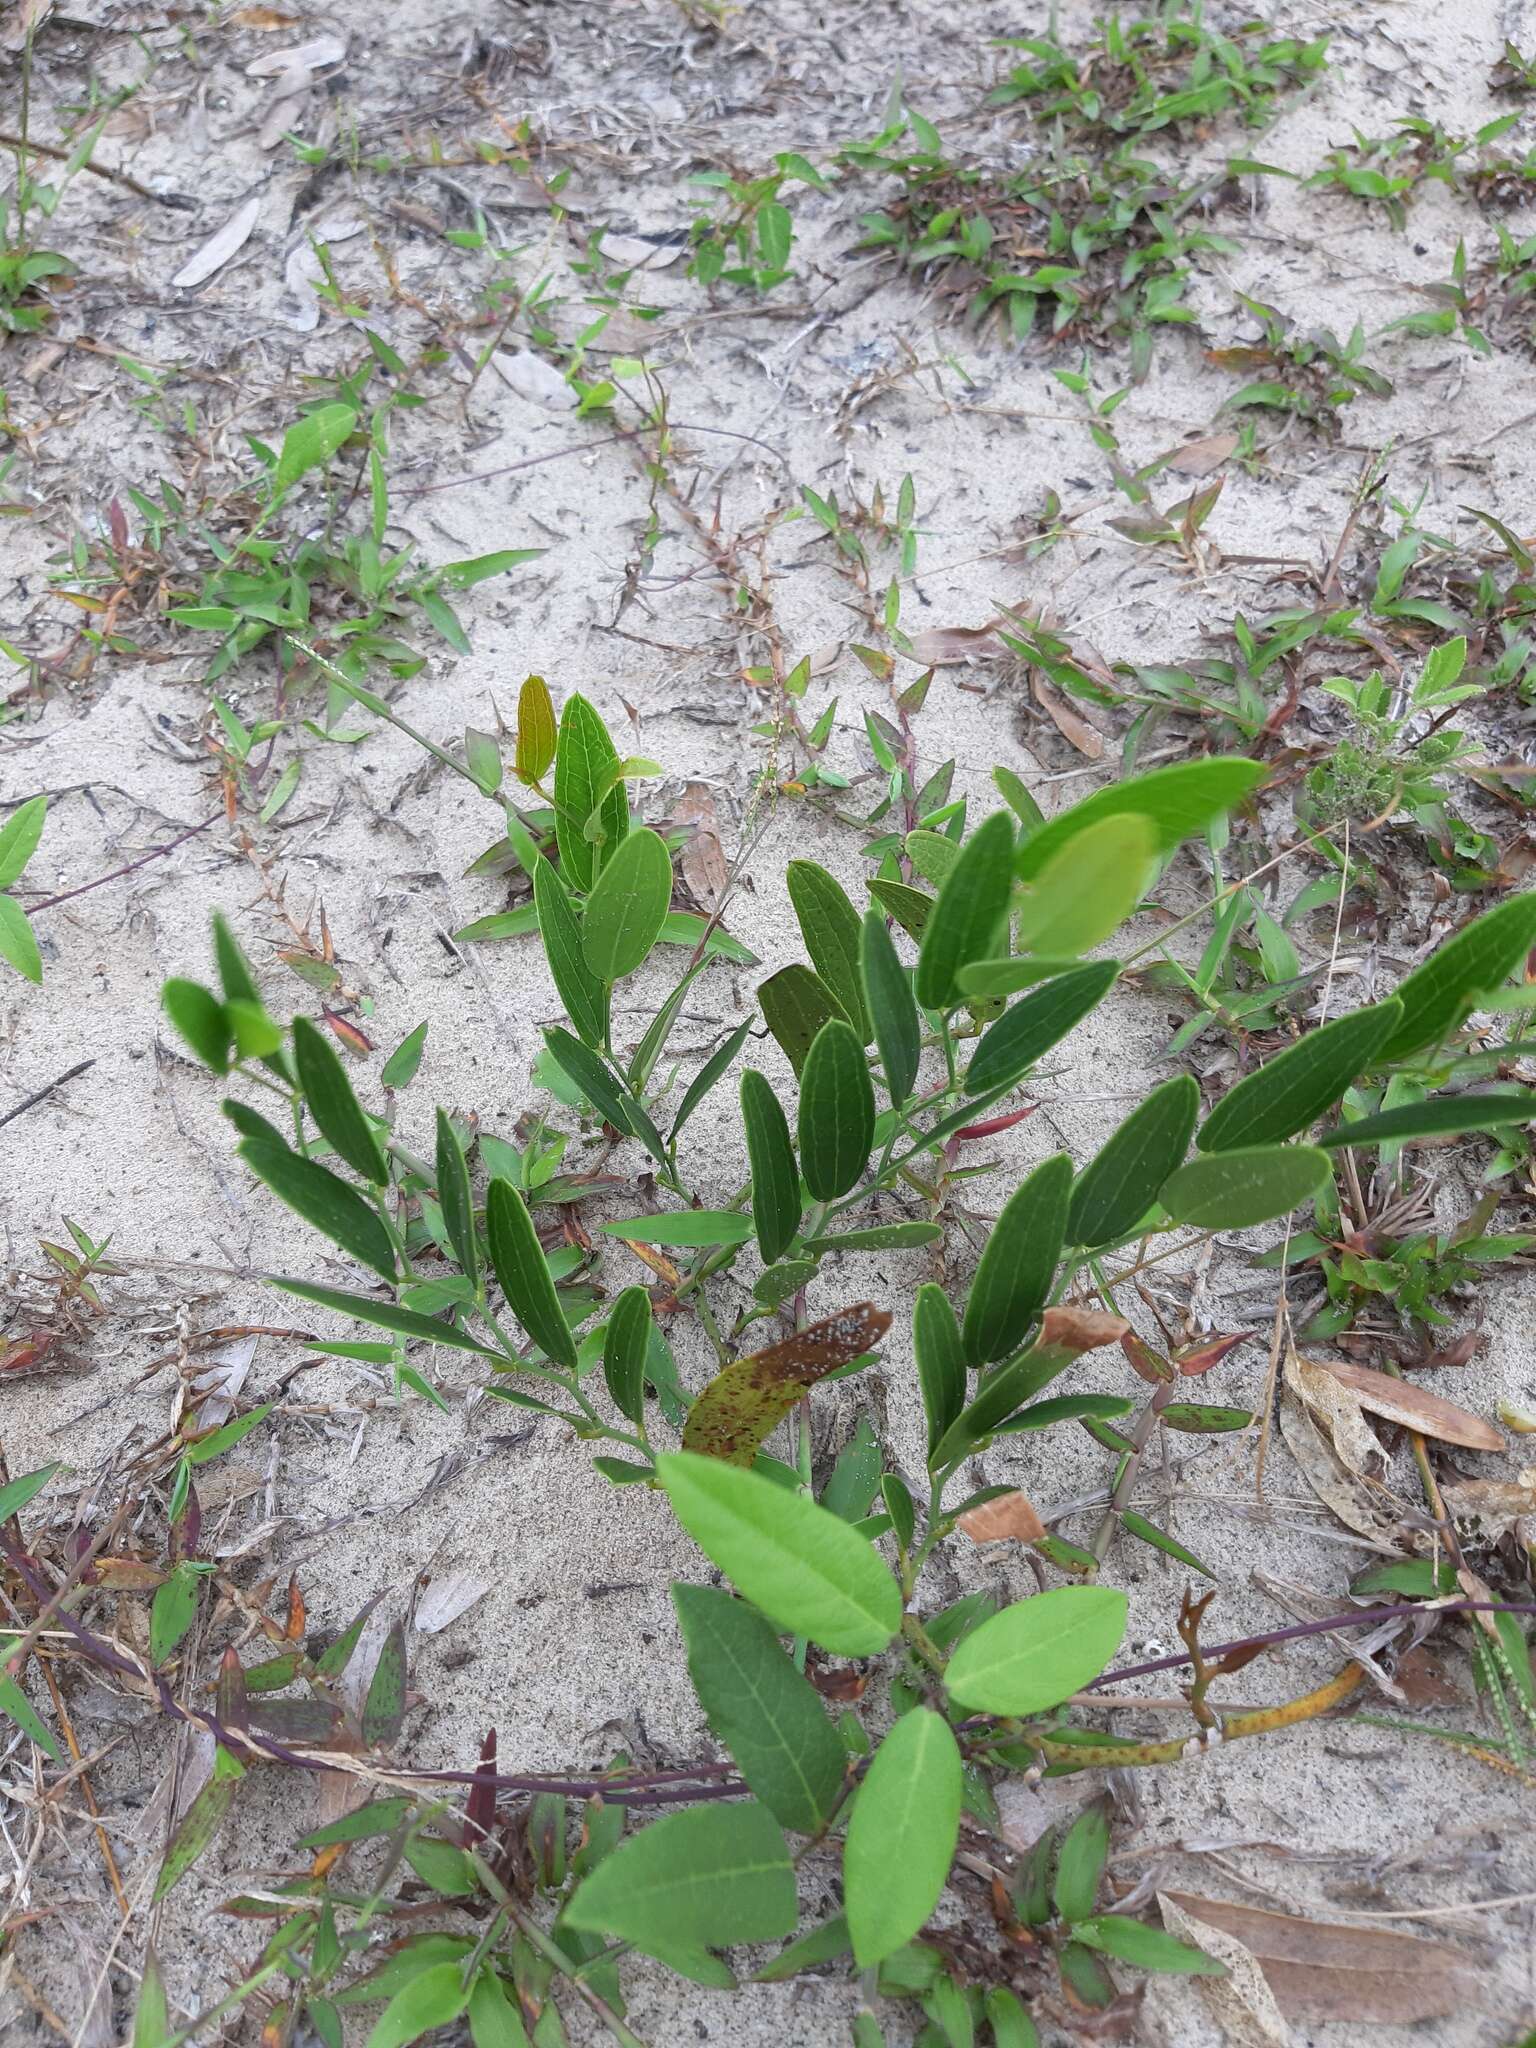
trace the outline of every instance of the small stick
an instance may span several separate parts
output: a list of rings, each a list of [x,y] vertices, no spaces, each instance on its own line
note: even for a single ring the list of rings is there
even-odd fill
[[[196,211],[198,202],[189,196],[176,193],[159,193],[144,185],[127,173],[88,160],[81,168],[152,202],[180,211]],[[71,153],[60,147],[0,131],[0,146],[28,152],[67,162]]]
[[[94,1057],[80,1062],[0,1116],[1,1128],[44,1100],[57,1089],[95,1065]]]

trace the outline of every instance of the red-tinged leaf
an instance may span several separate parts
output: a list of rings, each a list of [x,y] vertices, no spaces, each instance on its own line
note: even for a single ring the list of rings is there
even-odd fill
[[[1188,1377],[1201,1376],[1220,1364],[1233,1349],[1254,1333],[1248,1332],[1217,1335],[1207,1339],[1197,1347],[1177,1353],[1172,1361],[1181,1375]]]
[[[715,1377],[689,1411],[682,1438],[683,1449],[739,1466],[750,1466],[762,1443],[809,1386],[871,1349],[884,1336],[892,1320],[890,1312],[864,1302],[830,1316],[787,1339],[734,1362]]]
[[[212,1775],[192,1803],[168,1848],[152,1895],[155,1903],[163,1899],[208,1847],[223,1820],[233,1798],[236,1782],[245,1774],[242,1766],[229,1751],[222,1747],[216,1748]]]
[[[493,1728],[488,1731],[483,1743],[478,1765],[466,1804],[464,1836],[464,1846],[470,1846],[488,1836],[495,1820],[496,1800],[497,1731]]]
[[[1174,1370],[1170,1362],[1155,1352],[1133,1331],[1128,1331],[1120,1340],[1121,1349],[1132,1368],[1140,1378],[1152,1385],[1165,1383],[1174,1377]]]
[[[221,1658],[216,1687],[216,1713],[221,1726],[238,1732],[247,1725],[249,1710],[245,1672],[232,1645],[226,1647]]]
[[[953,1134],[953,1142],[971,1142],[997,1135],[1015,1126],[1035,1113],[1038,1104],[1031,1104],[1022,1108],[963,1127]]]
[[[359,1057],[375,1051],[375,1045],[355,1022],[332,1011],[328,1007],[322,1006],[322,1014],[325,1022],[333,1033],[349,1051]]]

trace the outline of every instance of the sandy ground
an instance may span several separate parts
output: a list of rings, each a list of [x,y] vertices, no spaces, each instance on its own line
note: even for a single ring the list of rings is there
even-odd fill
[[[48,592],[45,566],[76,528],[99,532],[114,493],[238,460],[242,433],[280,429],[306,379],[358,359],[358,327],[326,313],[312,335],[285,324],[283,259],[304,228],[356,211],[369,231],[335,246],[340,285],[402,349],[476,308],[493,259],[443,242],[484,204],[517,278],[554,277],[561,333],[579,332],[581,232],[664,233],[687,223],[690,170],[828,148],[876,129],[899,61],[912,103],[958,129],[996,73],[988,36],[1039,28],[1043,7],[755,4],[717,41],[662,4],[403,5],[298,7],[295,29],[167,28],[164,11],[79,1],[39,38],[34,133],[86,84],[151,76],[106,132],[99,159],[197,200],[181,215],[91,178],[71,186],[53,228],[82,273],[49,340],[10,344],[0,362],[22,458],[7,485],[0,635],[48,655],[78,623]],[[0,989],[0,1111],[83,1059],[90,1069],[2,1131],[6,1259],[30,1271],[66,1216],[112,1242],[127,1268],[73,1375],[22,1379],[0,1396],[0,1434],[12,1473],[65,1457],[67,1503],[167,1428],[174,1373],[140,1377],[188,1331],[289,1317],[250,1270],[324,1271],[322,1253],[239,1167],[212,1088],[158,1015],[162,978],[207,971],[209,913],[230,915],[279,1010],[317,1005],[274,957],[292,938],[262,880],[317,931],[320,904],[377,1056],[354,1070],[366,1092],[385,1053],[425,1020],[428,1051],[399,1123],[424,1145],[439,1101],[506,1133],[537,1097],[529,1065],[557,1004],[535,944],[456,949],[446,934],[505,903],[503,885],[463,874],[496,833],[496,811],[385,727],[356,749],[304,744],[300,790],[272,824],[223,819],[195,659],[116,660],[22,700],[0,735],[0,795],[55,794],[31,885],[50,896],[76,889],[199,826],[174,852],[38,916],[47,985]],[[870,769],[861,715],[889,698],[842,643],[869,637],[809,520],[752,538],[800,485],[860,498],[914,478],[922,538],[906,629],[983,625],[999,603],[1041,606],[1112,660],[1187,659],[1208,629],[1292,600],[1244,555],[1327,557],[1368,453],[1389,447],[1390,489],[1430,530],[1470,538],[1469,502],[1528,532],[1536,519],[1528,450],[1536,380],[1523,347],[1478,360],[1452,339],[1381,342],[1397,395],[1354,405],[1336,442],[1293,430],[1252,477],[1231,466],[1200,570],[1111,531],[1109,474],[1053,369],[1077,353],[972,336],[916,283],[850,256],[860,195],[797,195],[797,277],[759,305],[728,291],[713,305],[677,264],[645,280],[664,317],[647,330],[622,314],[603,348],[645,349],[669,395],[679,481],[703,525],[766,585],[788,656],[824,652],[808,710],[839,700],[828,762],[855,778]],[[309,1406],[218,1468],[208,1519],[249,1583],[299,1567],[315,1627],[335,1628],[372,1594],[402,1613],[417,1573],[468,1572],[492,1589],[446,1632],[413,1636],[413,1760],[464,1764],[494,1724],[504,1766],[600,1765],[617,1747],[659,1764],[697,1755],[706,1739],[682,1666],[666,1587],[699,1567],[659,1498],[602,1487],[561,1429],[476,1397],[469,1361],[438,1355],[451,1412],[385,1403],[364,1368],[324,1361],[299,1382]],[[392,442],[396,535],[416,534],[428,560],[543,544],[543,560],[465,601],[473,654],[435,658],[397,702],[434,739],[492,723],[529,669],[594,698],[627,749],[666,765],[656,811],[706,783],[732,853],[766,762],[761,702],[739,677],[765,644],[739,628],[701,534],[667,501],[654,557],[622,603],[646,522],[647,484],[632,450],[486,376],[450,362]],[[1124,1785],[1119,1874],[1139,1878],[1154,1852],[1170,1886],[1452,1938],[1484,1968],[1482,1998],[1429,2035],[1449,2048],[1510,2042],[1536,2018],[1531,1906],[1384,1921],[1367,1916],[1536,1894],[1528,1794],[1447,1749],[1332,1722]],[[147,1939],[164,1959],[174,2009],[193,2010],[257,1938],[209,1912],[313,1824],[314,1788],[265,1774],[197,1870],[158,1911],[146,1904],[170,1818],[172,1766],[195,1775],[195,1748],[99,1687],[77,1700],[85,1741],[118,1744],[97,1782],[135,1915],[125,1933],[79,1815],[51,1831],[22,1903],[47,1909],[14,1954],[73,2040],[123,2039]],[[1353,202],[1272,181],[1192,294],[1212,342],[1247,336],[1231,291],[1256,292],[1307,322],[1380,327],[1447,272],[1456,237],[1484,233],[1465,203],[1432,188],[1401,233]],[[1454,9],[1282,7],[1286,28],[1337,30],[1334,68],[1263,135],[1205,141],[1306,171],[1355,124],[1426,110],[1458,132],[1496,112],[1485,80],[1504,38],[1536,30],[1530,8],[1475,0]],[[1221,1570],[1220,1636],[1287,1622],[1255,1569],[1334,1599],[1363,1559],[1276,1448],[1259,1508],[1248,1441],[1214,1443],[1173,1480],[1178,1536]],[[498,134],[523,115],[571,169],[569,234],[483,166],[325,181],[260,136],[268,89],[245,68],[271,46],[325,33],[349,46],[331,90],[293,102],[286,124],[313,142],[359,124],[366,148]],[[1002,1143],[976,1205],[995,1211],[1021,1167],[1063,1142],[1084,1158],[1167,1065],[1175,1003],[1127,989],[1051,1062],[1039,1115]],[[920,755],[986,806],[993,763],[1011,766],[1050,810],[1106,775],[1065,742],[1015,677],[947,667],[916,724]],[[733,926],[765,964],[700,981],[677,1041],[691,1064],[748,1012],[756,980],[800,951],[777,872],[796,853],[860,882],[859,836],[791,794],[769,795]],[[634,1970],[632,2023],[648,2041],[842,2041],[854,1993],[833,1977],[721,1997]],[[825,1271],[812,1310],[868,1293],[897,1314],[882,1366],[821,1408],[828,1452],[873,1407],[908,1462],[919,1449],[906,1308],[927,1267],[908,1254]],[[1114,422],[1133,461],[1213,429],[1232,379],[1173,331]],[[1475,1410],[1536,1396],[1536,1294],[1507,1276],[1488,1286],[1485,1347],[1453,1391]],[[1102,1486],[1104,1454],[1061,1431],[989,1454],[984,1469],[1052,1505]],[[1168,1651],[1182,1573],[1145,1550],[1114,1565],[1134,1600],[1128,1659]],[[181,367],[201,452],[135,413],[115,353]],[[1209,1273],[1202,1312],[1214,1327],[1269,1330],[1274,1279],[1226,1256]],[[711,1106],[683,1148],[706,1202],[740,1177],[734,1113]],[[251,194],[261,213],[244,251],[197,291],[170,287],[181,262]],[[1140,2039],[1195,2044],[1221,2038],[1195,1990],[1175,1983],[1148,1999]],[[1305,1643],[1243,1675],[1246,1698],[1283,1698],[1336,1669],[1336,1648]],[[997,557],[1053,487],[1079,519],[1062,545],[1032,561]],[[1027,1591],[1025,1569],[991,1549],[936,1578],[936,1598],[971,1582]],[[1352,948],[1365,987],[1389,984],[1413,951],[1386,928]],[[1267,1364],[1261,1338],[1225,1368],[1219,1399],[1256,1401]],[[631,983],[619,1035],[633,1042],[667,984],[662,962]],[[1407,2042],[1425,2031],[1298,2024],[1298,2043]],[[0,1973],[0,2035],[21,2042],[48,2030]],[[298,1354],[263,1339],[246,1390],[259,1397]],[[271,710],[269,676],[253,673],[230,694],[248,720]],[[562,459],[410,499],[410,490],[560,452]],[[1307,960],[1325,959],[1332,934],[1319,919],[1295,932]],[[707,1358],[679,1324],[680,1366],[699,1385]],[[1113,353],[1091,364],[1101,395],[1125,380]],[[1200,876],[1186,862],[1168,900],[1194,903]]]

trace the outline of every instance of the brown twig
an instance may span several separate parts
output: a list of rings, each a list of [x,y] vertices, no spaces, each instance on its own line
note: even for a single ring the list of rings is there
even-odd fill
[[[87,160],[80,168],[152,202],[180,211],[197,211],[198,202],[189,196],[176,193],[160,193],[144,185],[127,173]],[[58,146],[0,131],[0,146],[36,154],[60,161],[68,161],[72,153]]]
[[[44,1100],[56,1090],[92,1067],[96,1062],[94,1057],[81,1061],[0,1116],[1,1128]]]

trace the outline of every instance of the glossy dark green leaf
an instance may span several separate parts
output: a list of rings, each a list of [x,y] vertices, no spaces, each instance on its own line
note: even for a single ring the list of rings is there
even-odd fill
[[[1536,945],[1536,892],[1527,892],[1502,902],[1473,921],[1439,947],[1435,953],[1401,983],[1395,993],[1402,1008],[1402,1021],[1378,1053],[1381,1062],[1393,1062],[1444,1040],[1475,1006],[1476,998],[1497,991]]]
[[[835,877],[813,862],[792,859],[786,870],[787,888],[813,968],[857,1032],[862,1045],[871,1042],[872,1030],[865,1003],[860,958],[862,920]]]
[[[582,917],[582,944],[586,964],[602,983],[611,983],[636,971],[656,944],[669,908],[672,885],[671,857],[665,842],[649,827],[641,827],[631,831],[606,860],[588,898]]]
[[[348,1183],[319,1164],[292,1151],[258,1139],[242,1139],[238,1153],[277,1197],[334,1243],[387,1280],[395,1280],[396,1255],[388,1233],[377,1211]]]
[[[1536,1092],[1504,1089],[1436,1096],[1367,1116],[1322,1134],[1316,1142],[1325,1149],[1381,1144],[1420,1138],[1495,1131],[1536,1121]]]
[[[1098,1005],[1119,975],[1119,962],[1101,961],[1056,976],[1015,1003],[985,1031],[973,1055],[963,1084],[971,1096],[993,1090],[1018,1079]]]
[[[623,1290],[615,1300],[604,1340],[603,1371],[608,1392],[619,1412],[639,1429],[644,1429],[644,1387],[646,1359],[653,1325],[649,1298],[643,1286],[632,1286]]]
[[[293,1020],[293,1047],[297,1076],[315,1123],[341,1160],[371,1184],[381,1186],[388,1182],[388,1167],[382,1149],[353,1091],[338,1054],[309,1019],[301,1016]]]
[[[769,1081],[756,1069],[747,1069],[741,1077],[740,1098],[752,1184],[752,1219],[764,1265],[773,1265],[791,1245],[801,1217],[801,1188],[786,1114]]]
[[[518,1322],[550,1360],[572,1373],[577,1367],[577,1344],[562,1310],[547,1261],[523,1197],[506,1181],[497,1177],[490,1182],[486,1200],[486,1224],[491,1263],[507,1301]]]
[[[1158,1197],[1174,1222],[1215,1229],[1238,1229],[1282,1217],[1316,1194],[1331,1176],[1331,1163],[1326,1152],[1312,1146],[1293,1145],[1238,1149],[1199,1156],[1177,1170],[1165,1184]]]
[[[1239,803],[1263,780],[1267,772],[1262,763],[1240,758],[1214,758],[1177,764],[1109,785],[1052,818],[1027,837],[1019,850],[1016,863],[1019,876],[1028,881],[1080,832],[1106,817],[1130,814],[1145,816],[1154,824],[1157,851],[1162,855]]]
[[[307,1301],[360,1319],[408,1337],[483,1356],[505,1366],[508,1362],[501,1353],[463,1334],[453,1325],[400,1306],[396,1302],[279,1276],[271,1276],[271,1284]]]
[[[863,1174],[873,1143],[876,1112],[873,1089],[862,1044],[853,1027],[836,1017],[823,1025],[809,1051],[801,1078],[798,1124],[799,1153],[805,1181],[814,1199],[828,1202],[848,1193]]]
[[[667,1154],[661,1139],[643,1106],[596,1053],[558,1026],[545,1032],[545,1042],[553,1059],[609,1124],[619,1131],[636,1137],[660,1164],[667,1165]]]
[[[869,892],[912,939],[920,941],[936,899],[932,895],[904,883],[874,877],[868,884]]]
[[[729,1069],[751,1032],[752,1022],[750,1016],[718,1047],[691,1081],[683,1096],[669,1134],[669,1142],[675,1144],[678,1134],[696,1109],[707,1097],[718,1081]]]
[[[927,1707],[913,1707],[898,1720],[882,1742],[856,1794],[845,1843],[843,1863],[845,1913],[856,1961],[861,1968],[873,1967],[911,1939],[931,1916],[944,1890],[956,1846],[963,1790],[963,1765],[956,1739],[944,1717]]]
[[[437,1113],[436,1152],[437,1191],[446,1231],[461,1270],[473,1289],[479,1281],[479,1253],[469,1172],[463,1148],[447,1113],[440,1108]]]
[[[588,965],[582,945],[581,921],[565,885],[548,860],[538,856],[533,865],[534,904],[539,930],[552,978],[566,1012],[581,1039],[592,1048],[605,1043],[608,1027],[608,992]]]
[[[1190,1075],[1178,1075],[1157,1087],[1119,1127],[1075,1181],[1069,1212],[1067,1238],[1073,1245],[1091,1248],[1112,1242],[1134,1229],[1155,1201],[1164,1182],[1184,1159],[1200,1108],[1199,1086]]]
[[[554,768],[555,827],[562,873],[570,885],[584,892],[591,889],[600,871],[628,831],[628,801],[623,781],[613,784],[601,798],[599,821],[602,839],[587,839],[584,829],[619,758],[600,716],[585,698],[573,692],[563,706],[558,732]]]
[[[930,1457],[964,1408],[966,1392],[966,1359],[959,1324],[948,1296],[938,1284],[929,1282],[919,1288],[913,1310],[913,1337],[916,1365],[927,1424],[928,1449]]]
[[[235,1785],[244,1774],[243,1767],[228,1750],[219,1745],[215,1750],[212,1772],[192,1802],[169,1844],[151,1898],[157,1905],[181,1879],[209,1846],[223,1821],[234,1796]]]
[[[909,1099],[918,1072],[921,1041],[921,1023],[909,976],[899,959],[883,918],[873,909],[866,913],[861,930],[861,966],[871,1023],[892,1104],[898,1108]]]
[[[991,1231],[970,1288],[961,1330],[967,1359],[974,1366],[1001,1359],[1017,1348],[1047,1299],[1065,1239],[1072,1175],[1071,1160],[1060,1152],[1038,1165],[1008,1200]]]
[[[781,1828],[764,1805],[753,1801],[699,1806],[656,1820],[622,1841],[582,1882],[561,1915],[565,1926],[614,1936],[664,1960],[693,1957],[710,1948],[781,1938],[793,1929],[798,1912],[794,1869]]]
[[[1319,1118],[1374,1061],[1401,1023],[1402,1006],[1395,997],[1338,1018],[1305,1036],[1234,1086],[1206,1119],[1196,1140],[1199,1151],[1207,1153],[1277,1143],[1300,1132]]]
[[[932,1010],[945,1010],[961,1000],[959,970],[997,950],[998,931],[1005,923],[1013,880],[1014,831],[1007,814],[997,813],[986,819],[966,843],[941,887],[933,911],[925,923],[915,977],[914,992],[919,1005]]]
[[[841,1005],[811,969],[797,962],[766,979],[757,990],[765,1024],[791,1063],[797,1078],[801,1075],[812,1043],[822,1026],[832,1018],[844,1015]]]
[[[844,1784],[844,1750],[816,1690],[795,1666],[768,1622],[753,1608],[719,1588],[673,1584],[672,1596],[684,1634],[690,1676],[712,1732],[730,1754],[748,1785],[782,1826],[805,1834],[820,1831],[834,1815]]]
[[[178,977],[164,982],[161,993],[162,1006],[173,1027],[199,1060],[216,1074],[223,1075],[229,1071],[233,1029],[223,1004],[201,984]]]

